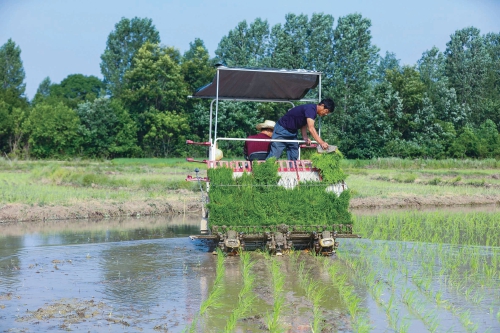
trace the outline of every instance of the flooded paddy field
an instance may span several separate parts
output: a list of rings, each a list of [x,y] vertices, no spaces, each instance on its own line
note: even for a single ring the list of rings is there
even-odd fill
[[[226,257],[213,255],[201,241],[191,241],[188,236],[199,232],[199,219],[157,217],[153,218],[89,221],[61,221],[0,224],[0,332],[47,332],[68,331],[113,332],[454,332],[500,332],[500,211],[495,207],[486,209],[464,210],[354,212],[356,231],[363,239],[340,239],[340,249],[335,257],[316,257],[306,252],[293,252],[285,256],[271,257],[261,252],[248,252],[242,256]]]

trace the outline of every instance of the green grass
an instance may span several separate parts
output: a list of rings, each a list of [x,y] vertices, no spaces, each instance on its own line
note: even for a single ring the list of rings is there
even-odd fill
[[[431,212],[405,211],[407,212],[387,213],[381,213],[373,216],[354,216],[354,228],[353,232],[361,235],[366,238],[405,241],[412,241],[469,245],[482,245],[500,247],[500,213],[496,212],[487,213],[439,212]]]
[[[464,160],[460,159],[445,159],[441,160],[419,159],[412,159],[414,160],[395,158],[378,158],[380,159],[364,160],[345,160],[341,163],[343,168],[355,168],[360,169],[364,168],[405,170],[406,169],[419,169],[423,170],[428,169],[496,169],[500,168],[500,160],[492,159],[477,160],[467,159]]]
[[[441,172],[435,173],[427,171],[421,172],[413,170],[406,174],[398,170],[384,169],[367,169],[365,173],[354,172],[356,173],[345,172],[349,175],[346,182],[351,189],[353,198],[383,198],[417,196],[461,196],[484,195],[493,195],[497,196],[500,192],[500,180],[491,177],[500,172],[497,170],[488,171],[490,175],[487,182],[483,174],[479,175],[462,170],[460,173],[454,172],[448,174]],[[493,186],[485,186],[489,184]]]
[[[53,161],[49,160],[17,161],[0,158],[0,204],[17,203],[51,205],[66,205],[76,201],[99,200],[140,200],[165,196],[168,191],[183,189],[191,191],[195,194],[199,191],[199,185],[195,182],[185,182],[187,174],[195,176],[194,169],[199,167],[201,176],[206,176],[206,165],[199,163],[190,163],[181,158],[163,159],[159,158],[99,160],[89,160]],[[498,196],[500,192],[500,177],[499,162],[494,160],[419,160],[382,159],[365,161],[343,160],[341,165],[348,176],[346,181],[351,190],[352,198],[382,198],[430,196],[437,197]]]
[[[199,192],[199,185],[194,182],[185,182],[187,174],[194,174],[194,165],[179,159],[163,159],[161,163],[154,164],[157,159],[136,159],[127,164],[126,160],[121,160],[116,164],[112,161],[93,161],[85,160],[63,161],[11,161],[0,158],[0,204],[17,203],[32,205],[68,205],[78,202],[96,200],[110,200],[114,201],[141,200],[169,196],[166,191],[184,189],[195,192]],[[200,176],[206,175],[206,168],[201,167]]]

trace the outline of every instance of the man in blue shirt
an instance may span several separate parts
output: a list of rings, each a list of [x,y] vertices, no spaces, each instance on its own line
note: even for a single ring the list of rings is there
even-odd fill
[[[335,105],[332,99],[323,99],[319,104],[307,104],[298,106],[291,109],[282,117],[277,121],[271,139],[293,140],[297,140],[297,133],[300,128],[303,140],[309,145],[311,142],[307,134],[307,130],[318,144],[325,150],[328,148],[328,144],[320,138],[314,126],[314,123],[317,116],[322,117],[334,111]],[[298,142],[272,142],[269,154],[266,159],[273,157],[280,158],[282,153],[285,148],[287,149],[287,160],[298,160]]]

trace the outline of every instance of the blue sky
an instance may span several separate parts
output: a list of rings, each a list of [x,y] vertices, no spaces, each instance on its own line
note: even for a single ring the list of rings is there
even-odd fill
[[[424,51],[436,46],[443,52],[452,32],[468,26],[476,26],[484,34],[490,32],[500,33],[500,0],[423,0],[415,1],[393,0],[255,0],[248,1],[228,0],[114,0],[0,0],[0,46],[11,37],[21,49],[26,78],[26,96],[33,97],[40,82],[48,75],[53,83],[58,83],[68,75],[78,73],[102,77],[100,71],[100,56],[104,51],[107,37],[121,17],[150,17],[160,33],[162,45],[173,46],[184,53],[195,38],[202,38],[212,57],[221,38],[244,19],[249,23],[259,17],[268,21],[271,26],[284,22],[286,13],[303,14],[322,13],[334,15],[336,25],[338,17],[357,12],[371,20],[373,41],[381,50],[382,56],[387,51],[394,52],[403,64],[414,65]]]

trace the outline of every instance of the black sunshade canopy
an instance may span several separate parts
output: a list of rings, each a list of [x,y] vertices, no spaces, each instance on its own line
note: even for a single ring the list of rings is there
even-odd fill
[[[302,70],[259,69],[243,68],[231,68],[220,66],[218,67],[219,77],[219,91],[218,95],[219,99],[254,100],[273,100],[294,101],[302,99],[310,89],[314,88],[318,85],[321,72]],[[217,82],[217,74],[211,83],[199,89],[192,97],[201,98],[216,98]]]

